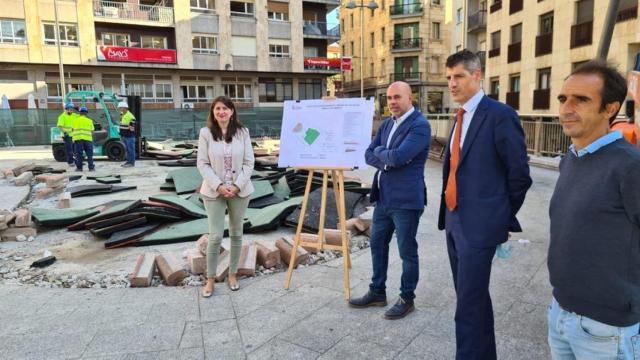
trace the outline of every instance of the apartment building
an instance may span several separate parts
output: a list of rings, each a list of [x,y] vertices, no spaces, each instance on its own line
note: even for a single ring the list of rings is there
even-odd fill
[[[326,92],[326,77],[339,73],[339,61],[327,59],[327,46],[339,39],[339,28],[328,28],[325,15],[339,5],[339,0],[59,0],[0,0],[0,94],[7,94],[16,106],[22,106],[29,94],[33,94],[41,108],[60,106],[62,90],[60,84],[58,42],[61,46],[66,90],[102,90],[122,94],[141,96],[145,108],[206,107],[215,96],[227,95],[243,106],[280,106],[284,100],[321,98]],[[54,6],[56,2],[60,37],[56,39]]]
[[[365,97],[374,96],[379,113],[386,110],[386,89],[393,81],[405,81],[411,85],[416,106],[426,113],[437,113],[449,111],[450,103],[444,71],[444,63],[449,53],[449,30],[445,26],[445,0],[374,0],[377,8],[373,10],[368,6],[372,0],[355,1],[361,8],[350,9],[343,6],[340,11],[341,53],[352,58],[352,70],[344,73],[342,92],[348,96],[360,96],[361,86],[360,68],[362,67],[362,80]],[[361,48],[361,39],[364,43]],[[363,17],[361,22],[361,9]]]
[[[558,114],[557,96],[565,78],[576,66],[595,57],[609,4],[608,0],[579,0],[575,1],[531,0],[489,0],[486,43],[488,47],[484,85],[486,94],[510,105],[522,114]],[[621,0],[608,56],[609,61],[616,63],[624,74],[633,67],[636,53],[640,52],[640,25],[637,0]]]
[[[465,49],[475,52],[480,58],[484,70],[486,57],[487,35],[487,0],[451,0],[447,2],[446,17],[445,23],[451,32],[449,52],[452,53]]]

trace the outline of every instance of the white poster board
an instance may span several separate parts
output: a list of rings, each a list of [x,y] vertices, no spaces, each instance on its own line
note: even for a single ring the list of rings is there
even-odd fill
[[[373,97],[368,100],[360,98],[346,98],[348,99],[285,101],[282,123],[278,167],[342,167],[363,168],[367,167],[364,156],[365,152],[371,141],[374,106]]]

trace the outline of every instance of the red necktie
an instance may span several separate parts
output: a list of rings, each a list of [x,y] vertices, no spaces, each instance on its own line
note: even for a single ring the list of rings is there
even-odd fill
[[[460,158],[460,145],[464,110],[465,109],[461,108],[457,110],[456,119],[456,123],[453,138],[453,143],[451,148],[450,163],[450,167],[445,192],[445,201],[447,208],[451,211],[455,210],[457,206],[457,196],[456,173]]]

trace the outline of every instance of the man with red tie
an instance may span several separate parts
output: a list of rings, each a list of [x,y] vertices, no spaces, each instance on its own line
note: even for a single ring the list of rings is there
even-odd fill
[[[466,49],[450,56],[446,63],[446,76],[452,99],[460,105],[451,138],[446,149],[443,170],[443,186],[438,225],[439,230],[445,230],[449,257],[457,299],[455,318],[456,332],[456,360],[487,360],[496,359],[496,352],[493,313],[489,287],[492,260],[498,245],[507,241],[509,232],[522,231],[516,215],[532,182],[529,173],[524,133],[517,115],[513,109],[486,96],[481,88],[481,62],[477,55]]]

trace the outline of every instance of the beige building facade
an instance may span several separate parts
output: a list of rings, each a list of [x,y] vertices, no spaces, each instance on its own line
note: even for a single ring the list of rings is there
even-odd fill
[[[450,31],[445,25],[445,0],[375,0],[378,8],[374,10],[367,8],[370,0],[355,3],[364,5],[361,22],[361,8],[348,9],[343,6],[340,10],[341,45],[341,54],[352,58],[352,70],[343,72],[343,94],[351,97],[360,96],[361,85],[360,68],[362,68],[365,97],[375,96],[378,113],[387,114],[386,106],[386,89],[392,81],[407,81],[412,87],[415,106],[425,113],[440,113],[449,111],[450,104],[446,81],[444,77],[444,64],[449,52],[449,42]],[[361,39],[364,43],[361,58]],[[364,36],[360,36],[362,23]]]
[[[487,94],[514,107],[522,114],[558,114],[557,96],[565,78],[576,66],[597,56],[597,51],[609,2],[605,0],[556,1],[552,0],[489,0],[486,36],[487,54],[484,87]],[[633,67],[636,55],[640,50],[640,25],[637,0],[621,0],[608,56],[608,60],[618,65],[619,70],[625,73]]]
[[[62,50],[66,90],[90,90],[109,91],[124,95],[140,95],[145,108],[206,107],[215,96],[228,95],[242,106],[281,106],[284,100],[321,98],[326,92],[326,77],[339,73],[339,66],[327,59],[327,46],[339,39],[339,28],[326,23],[326,14],[340,5],[337,0],[57,0],[59,39],[56,35],[54,0],[0,0],[0,94],[6,94],[18,108],[25,104],[29,94],[33,94],[40,108],[57,107],[62,102],[59,69],[58,42]]]

